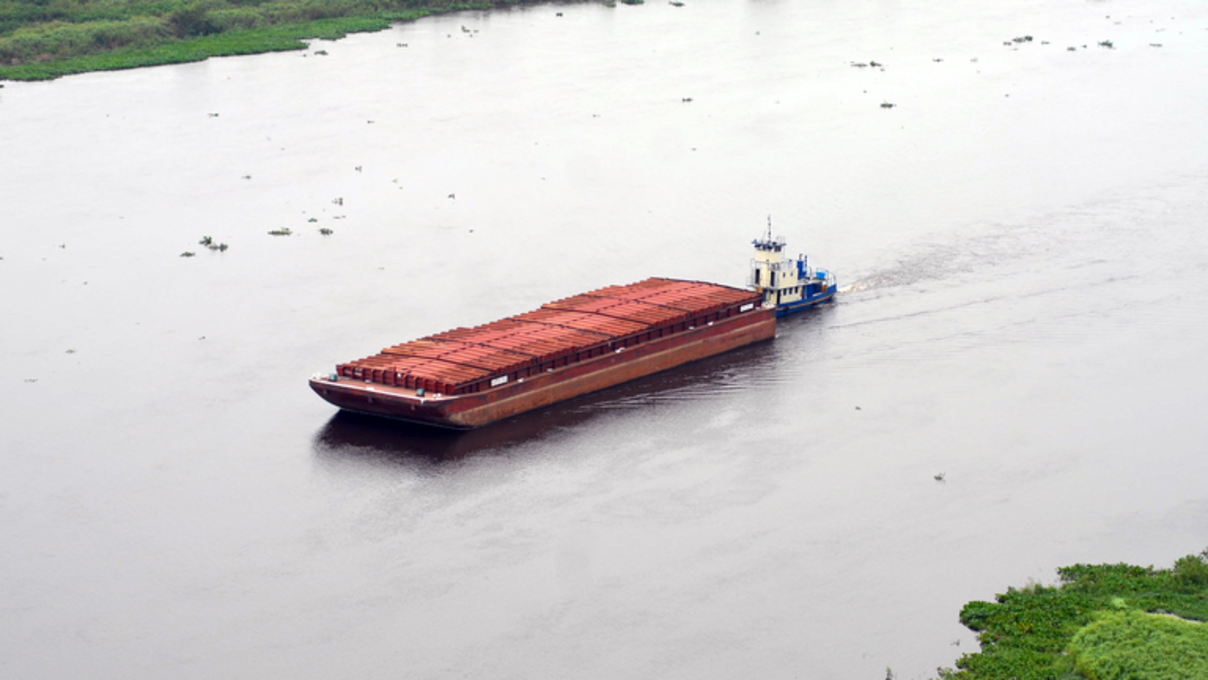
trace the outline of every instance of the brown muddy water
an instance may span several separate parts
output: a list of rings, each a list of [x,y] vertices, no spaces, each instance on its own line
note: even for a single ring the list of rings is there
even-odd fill
[[[7,678],[847,678],[925,678],[977,645],[956,619],[962,603],[1032,581],[1053,582],[1058,565],[1103,561],[1163,565],[1208,543],[1208,10],[1202,2],[1010,0],[972,9],[968,3],[709,1],[631,6],[568,5],[444,16],[293,52],[5,86],[0,92],[0,456],[0,675]],[[770,213],[779,232],[850,288],[834,305],[783,322],[776,340],[460,436],[340,416],[306,388],[307,376],[397,342],[528,310],[550,299],[656,275],[743,284],[750,249]],[[203,235],[230,246],[221,254],[197,245]]]

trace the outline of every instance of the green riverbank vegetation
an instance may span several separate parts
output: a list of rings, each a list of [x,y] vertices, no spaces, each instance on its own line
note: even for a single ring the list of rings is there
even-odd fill
[[[995,602],[971,601],[960,611],[960,621],[977,634],[982,651],[962,656],[956,663],[957,669],[940,669],[939,678],[957,680],[1188,680],[1208,678],[1208,613],[1208,550],[1179,559],[1171,569],[1117,565],[1076,565],[1058,570],[1060,582],[1056,587],[1033,585],[998,595]]]
[[[435,13],[523,4],[530,0],[0,0],[0,80],[46,80],[69,74],[203,60],[211,56],[239,55],[306,48],[305,39],[336,39],[353,32],[383,30],[394,22],[412,20]]]

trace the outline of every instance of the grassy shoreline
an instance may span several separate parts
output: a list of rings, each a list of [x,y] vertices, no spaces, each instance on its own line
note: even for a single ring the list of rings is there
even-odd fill
[[[1060,585],[1053,587],[1034,585],[997,595],[995,602],[970,601],[960,612],[961,623],[978,634],[981,651],[961,656],[954,669],[938,669],[939,678],[958,680],[1127,680],[1135,677],[1150,680],[1190,680],[1208,677],[1208,604],[1208,551],[1179,559],[1171,569],[1117,565],[1076,565],[1059,569]]]
[[[536,3],[541,0],[491,0],[483,2],[460,0],[0,0],[0,80],[49,80],[70,74],[199,61],[215,56],[228,56],[305,49],[307,39],[338,39],[350,33],[384,30],[395,22],[410,21],[433,14]]]

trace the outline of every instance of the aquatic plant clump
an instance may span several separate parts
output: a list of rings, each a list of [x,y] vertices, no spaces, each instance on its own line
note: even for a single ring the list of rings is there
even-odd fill
[[[1126,680],[1130,678],[1145,678],[1149,680],[1188,680],[1208,677],[1208,625],[1163,615],[1128,610],[1098,614],[1094,622],[1076,632],[1069,646],[1070,653],[1075,662],[1075,670],[1083,676],[1097,680]]]
[[[954,669],[939,669],[939,677],[966,680],[1060,680],[1064,679],[1123,680],[1127,678],[1153,678],[1157,680],[1208,678],[1208,626],[1198,622],[1208,620],[1208,551],[1179,559],[1170,570],[1126,565],[1076,565],[1058,570],[1060,585],[1050,587],[1033,584],[1021,589],[1010,588],[992,602],[976,601],[966,604],[960,614],[961,623],[977,633],[982,651],[961,656]]]

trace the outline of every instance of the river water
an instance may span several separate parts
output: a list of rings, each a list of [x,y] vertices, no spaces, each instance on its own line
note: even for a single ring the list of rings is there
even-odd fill
[[[1163,566],[1208,544],[1208,8],[1196,0],[970,3],[690,0],[685,6],[563,5],[443,16],[285,53],[18,84],[0,89],[0,319],[0,675],[11,678],[883,678],[925,678],[977,645],[956,619],[962,603],[1034,581],[1052,583],[1061,564],[1122,561]],[[340,416],[306,387],[306,377],[397,342],[518,313],[591,288],[661,275],[743,285],[751,246],[770,216],[791,247],[837,273],[845,292],[835,304],[784,321],[775,340],[460,436]],[[197,245],[203,235],[230,246],[222,253]]]

